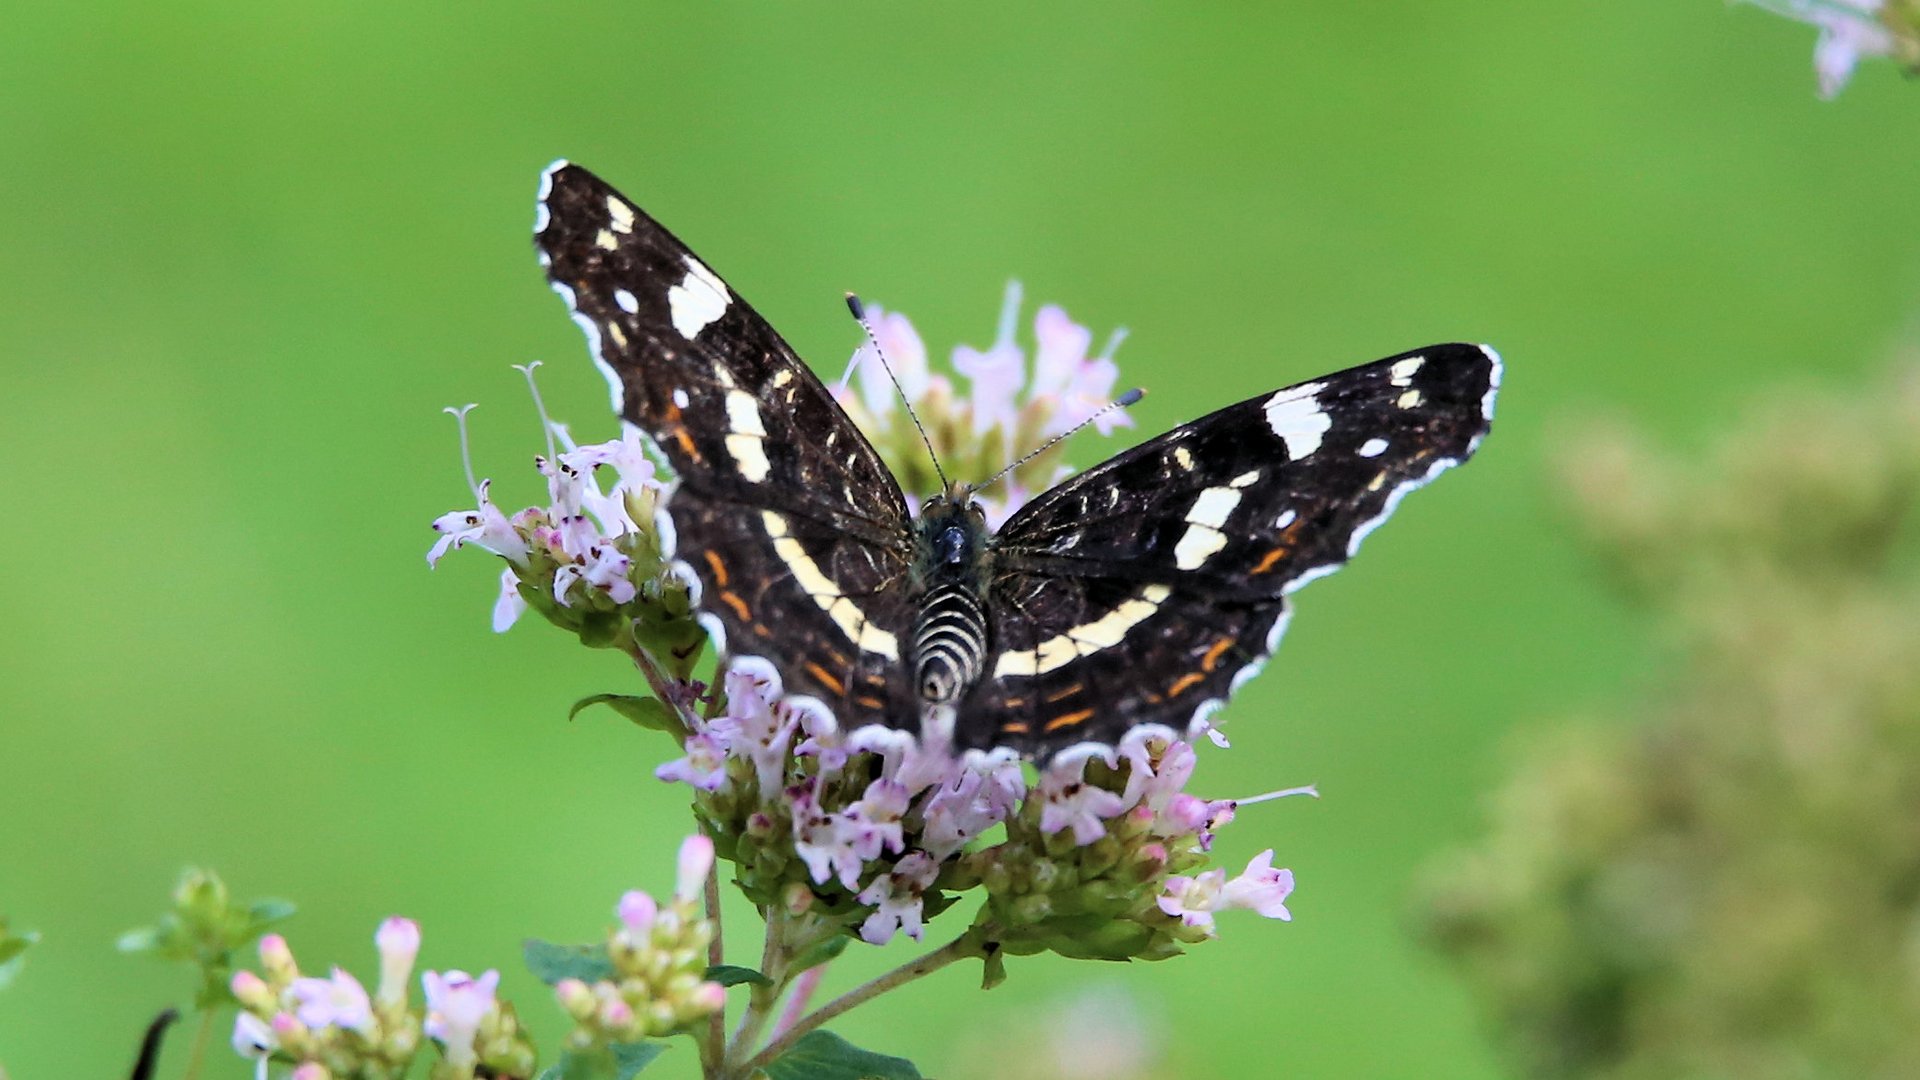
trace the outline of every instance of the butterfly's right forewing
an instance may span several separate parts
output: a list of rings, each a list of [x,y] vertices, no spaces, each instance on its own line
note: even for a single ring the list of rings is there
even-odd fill
[[[604,182],[578,166],[559,162],[543,176],[535,241],[555,289],[567,301],[613,391],[615,411],[648,434],[678,476],[665,505],[667,541],[697,585],[704,619],[730,654],[763,657],[782,676],[788,694],[816,698],[842,722],[910,727],[919,720],[898,659],[912,616],[902,586],[912,548],[905,497],[879,457],[817,378],[765,320],[670,233]]]

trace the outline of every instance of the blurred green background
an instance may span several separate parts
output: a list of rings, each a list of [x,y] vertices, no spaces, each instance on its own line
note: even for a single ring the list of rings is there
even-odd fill
[[[475,461],[509,507],[536,498],[537,425],[512,364],[544,359],[549,407],[586,439],[613,432],[602,381],[538,270],[528,241],[537,170],[558,155],[588,164],[671,225],[823,370],[837,373],[857,339],[839,295],[851,288],[911,315],[935,351],[987,341],[1009,275],[1096,329],[1128,325],[1122,379],[1149,387],[1137,436],[1269,388],[1434,340],[1488,340],[1510,363],[1498,427],[1477,462],[1411,502],[1353,569],[1306,592],[1281,657],[1225,715],[1235,748],[1203,755],[1199,788],[1222,797],[1316,781],[1327,797],[1249,808],[1222,840],[1229,865],[1269,845],[1300,875],[1291,926],[1226,917],[1220,944],[1166,964],[1108,967],[1036,957],[985,996],[965,969],[914,986],[834,1025],[862,1045],[913,1056],[932,1076],[964,1073],[982,1030],[1095,982],[1125,989],[1177,1048],[1178,1075],[1503,1076],[1462,987],[1405,932],[1409,883],[1435,851],[1471,835],[1509,734],[1611,694],[1649,666],[1645,629],[1609,598],[1554,510],[1544,458],[1579,418],[1617,413],[1685,445],[1766,383],[1857,381],[1910,329],[1920,272],[1914,89],[1871,64],[1836,103],[1815,99],[1809,29],[1711,0],[1555,5],[1503,0],[1469,5],[698,5],[41,5],[13,10],[0,43],[0,500],[19,514],[0,588],[0,911],[45,938],[0,1004],[0,1058],[16,1077],[123,1075],[144,1020],[189,992],[186,974],[113,952],[115,935],[154,916],[184,863],[217,866],[238,893],[299,900],[288,935],[309,968],[337,960],[370,974],[375,921],[397,911],[424,921],[426,965],[505,969],[507,989],[550,1046],[560,1017],[516,962],[520,937],[594,937],[623,888],[667,888],[686,804],[649,774],[667,746],[608,718],[564,722],[575,696],[638,685],[623,663],[530,622],[499,638],[486,627],[498,566],[476,553],[426,572],[431,518],[469,503],[444,405],[477,400]],[[909,955],[904,948],[851,953],[831,979],[847,985]]]

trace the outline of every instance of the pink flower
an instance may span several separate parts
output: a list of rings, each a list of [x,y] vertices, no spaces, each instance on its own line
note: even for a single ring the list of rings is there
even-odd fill
[[[687,737],[684,746],[687,755],[656,767],[655,774],[659,780],[683,782],[701,790],[710,792],[718,789],[726,779],[726,753],[720,743],[710,735],[698,734]]]
[[[505,633],[528,608],[528,603],[519,591],[519,580],[512,568],[502,571],[500,593],[493,608],[491,624],[495,633]]]
[[[1042,773],[1037,792],[1046,800],[1041,815],[1040,829],[1051,834],[1071,827],[1076,844],[1083,846],[1092,843],[1105,835],[1104,820],[1125,812],[1126,804],[1120,795],[1081,781],[1085,763],[1083,758],[1070,766],[1051,768]]]
[[[335,1027],[364,1034],[372,1028],[373,1019],[369,997],[360,983],[350,974],[337,966],[332,969],[331,978],[300,978],[291,983],[291,993],[295,1001],[295,1011],[301,1023],[312,1029]]]
[[[451,970],[443,974],[428,970],[422,978],[427,1011],[423,1032],[442,1043],[446,1062],[456,1068],[469,1067],[477,1062],[475,1043],[481,1023],[496,1006],[495,993],[499,980],[499,972],[490,969],[476,978],[463,971]]]
[[[1294,888],[1294,877],[1289,869],[1276,869],[1271,866],[1274,850],[1268,849],[1253,858],[1243,873],[1227,882],[1222,889],[1223,907],[1253,910],[1264,917],[1290,921],[1291,916],[1284,903]]]
[[[1011,439],[1018,423],[1017,395],[1025,378],[1025,355],[1016,342],[1015,337],[1022,292],[1019,281],[1009,281],[1006,291],[994,345],[984,352],[962,344],[954,349],[951,359],[955,370],[970,379],[973,432],[976,439],[999,426],[1003,436],[1002,454],[1010,455],[1015,451]]]
[[[710,722],[707,733],[724,745],[730,756],[749,760],[754,764],[761,793],[773,793],[782,789],[794,722],[790,712],[775,706],[771,683],[756,673],[735,665],[729,669],[725,679],[728,708],[726,714]]]
[[[1295,886],[1291,870],[1271,868],[1273,851],[1269,849],[1256,856],[1241,875],[1228,881],[1225,869],[1211,870],[1196,876],[1175,876],[1168,879],[1165,893],[1156,901],[1163,912],[1180,918],[1186,926],[1205,928],[1210,935],[1214,929],[1213,912],[1235,908],[1253,910],[1266,917],[1289,921],[1291,916],[1284,903]]]
[[[1885,0],[1752,0],[1759,6],[1776,14],[1815,26],[1820,30],[1814,54],[1814,63],[1822,97],[1831,99],[1843,89],[1860,59],[1895,55],[1896,39],[1879,18]]]
[[[874,357],[872,343],[863,343],[856,351],[842,380],[842,386],[857,373],[860,384],[860,396],[869,413],[884,426],[888,425],[896,407],[897,395],[902,393],[910,400],[917,401],[925,397],[934,385],[947,386],[947,380],[931,374],[923,341],[905,315],[886,312],[876,303],[863,304],[866,318],[885,357],[900,385],[897,393],[883,366]]]
[[[431,527],[441,535],[427,555],[428,564],[434,567],[448,551],[471,543],[502,557],[519,566],[526,566],[528,550],[524,541],[501,512],[487,498],[490,480],[480,482],[474,493],[478,504],[475,509],[451,512],[435,519]]]
[[[821,808],[812,789],[804,784],[787,789],[792,814],[795,851],[807,866],[812,880],[819,885],[836,878],[849,892],[859,889],[858,880],[864,861],[855,847],[855,838],[844,817]]]
[[[1031,400],[1052,403],[1052,408],[1041,434],[1048,436],[1062,434],[1087,420],[1111,401],[1118,373],[1110,355],[1125,335],[1117,331],[1099,358],[1086,357],[1093,337],[1087,328],[1071,321],[1059,305],[1046,305],[1035,315],[1035,334],[1038,345],[1033,382],[1029,392]],[[1095,425],[1104,435],[1116,427],[1133,425],[1123,409],[1105,413]]]
[[[924,852],[915,851],[902,858],[889,873],[878,875],[856,898],[863,904],[875,906],[876,910],[863,922],[860,933],[863,940],[876,945],[886,944],[900,930],[917,941],[922,937],[922,906],[924,893],[937,877],[939,868],[935,860]]]
[[[376,997],[381,1005],[390,1007],[404,1005],[407,995],[407,986],[421,943],[421,934],[418,924],[412,920],[396,916],[384,919],[376,932],[375,941],[381,964],[381,974]]]
[[[883,778],[872,782],[867,788],[862,799],[842,811],[843,828],[850,841],[853,852],[864,861],[878,858],[883,850],[900,853],[904,842],[901,820],[910,805],[910,794],[904,785]]]
[[[921,846],[935,858],[943,860],[1010,815],[1026,792],[1025,780],[1018,762],[1004,759],[994,759],[979,766],[959,769],[928,796],[922,811],[925,823],[920,839]]]
[[[241,1056],[263,1060],[279,1047],[279,1041],[272,1027],[264,1020],[252,1013],[243,1011],[237,1014],[231,1038],[231,1044],[235,1052]]]

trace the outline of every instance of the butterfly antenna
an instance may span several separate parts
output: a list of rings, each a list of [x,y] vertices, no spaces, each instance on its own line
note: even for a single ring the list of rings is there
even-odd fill
[[[900,382],[885,358],[874,330],[866,317],[863,303],[856,294],[849,292],[845,297],[850,312],[862,328],[876,356],[895,388],[901,402],[925,444],[944,493],[951,485],[941,466],[929,436],[914,410]]]
[[[1068,430],[1053,437],[995,474],[986,481],[970,489],[976,492],[984,490],[1027,463],[1089,425],[1101,416],[1116,409],[1128,407],[1136,403],[1144,397],[1145,391],[1135,387],[1099,409]]]

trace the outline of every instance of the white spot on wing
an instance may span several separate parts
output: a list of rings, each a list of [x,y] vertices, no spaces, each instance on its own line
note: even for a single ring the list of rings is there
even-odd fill
[[[1377,457],[1387,449],[1388,445],[1387,440],[1377,437],[1369,439],[1358,448],[1358,454],[1363,457]]]
[[[1424,364],[1424,356],[1413,356],[1401,360],[1392,365],[1390,372],[1390,380],[1392,385],[1402,387],[1409,386],[1413,377]]]
[[[1264,407],[1270,430],[1284,440],[1288,460],[1300,460],[1318,449],[1324,435],[1331,427],[1331,419],[1318,404],[1317,395],[1324,388],[1324,384],[1315,382],[1276,392],[1266,403]]]
[[[681,283],[668,289],[668,301],[671,320],[677,331],[690,341],[724,314],[730,303],[730,296],[724,283],[697,259],[687,256],[688,273]]]
[[[1070,629],[1042,643],[1034,649],[1002,652],[996,664],[993,677],[1031,676],[1051,671],[1078,657],[1118,644],[1132,628],[1152,615],[1171,593],[1165,585],[1150,585],[1100,618]]]
[[[1398,407],[1402,409],[1410,409],[1418,406],[1424,398],[1418,389],[1410,389],[1401,394],[1397,401]]]
[[[617,196],[610,195],[607,199],[607,205],[611,227],[614,231],[622,233],[631,233],[636,219],[633,209]]]
[[[1209,487],[1202,492],[1184,519],[1190,523],[1217,529],[1223,528],[1226,521],[1241,500],[1241,493],[1233,487]]]
[[[1215,528],[1198,524],[1190,524],[1175,548],[1176,566],[1183,570],[1191,570],[1199,568],[1213,555],[1226,546],[1227,540],[1225,534]]]
[[[1191,453],[1184,447],[1175,447],[1174,452],[1174,457],[1180,468],[1185,471],[1191,471],[1194,466],[1194,460]]]
[[[766,434],[756,400],[749,394],[740,390],[729,390],[725,399],[729,430],[724,439],[727,450],[735,460],[736,466],[741,475],[750,482],[757,483],[764,481],[770,473],[770,462],[765,453],[764,438]]]
[[[1275,522],[1275,529],[1284,529],[1293,523],[1297,518],[1297,512],[1290,508],[1281,513]]]
[[[795,581],[859,648],[896,661],[899,657],[897,636],[872,625],[861,611],[822,570],[800,542],[789,535],[785,519],[776,511],[762,510],[762,522],[774,542],[775,552],[785,563]]]
[[[635,314],[639,311],[637,299],[633,293],[625,289],[615,289],[614,298],[620,308],[630,314]]]

